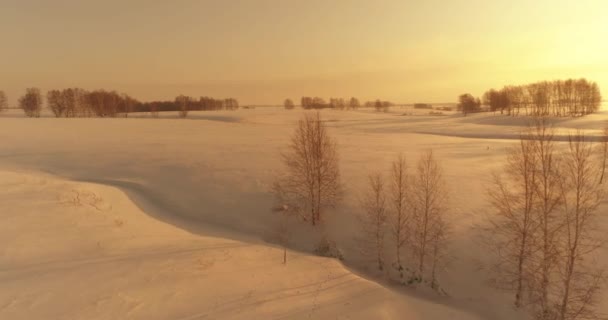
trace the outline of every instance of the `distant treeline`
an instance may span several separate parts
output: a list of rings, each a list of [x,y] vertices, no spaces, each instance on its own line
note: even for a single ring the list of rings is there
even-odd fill
[[[522,114],[536,116],[579,116],[593,113],[599,109],[602,99],[599,87],[596,82],[591,82],[583,78],[578,80],[574,79],[538,82],[525,85],[513,86],[507,86],[499,90],[491,89],[484,94],[482,100],[473,98],[470,94],[460,95],[459,100],[459,109],[464,113],[477,112],[482,111],[482,105],[487,106],[489,111],[495,112],[499,111],[504,114],[515,116]]]
[[[141,103],[138,104],[135,109],[136,112],[150,112],[154,115],[161,111],[178,111],[181,117],[186,117],[189,111],[202,111],[225,110],[235,110],[239,108],[239,104],[237,100],[233,98],[221,99],[216,99],[209,97],[200,97],[198,100],[197,98],[181,95],[176,97],[174,101],[157,101]]]
[[[305,109],[320,109],[327,108],[343,110],[346,109],[357,109],[361,107],[361,104],[357,98],[353,97],[349,99],[339,98],[330,98],[327,103],[323,98],[317,97],[302,97],[300,101],[301,107]],[[389,107],[393,105],[390,101],[383,101],[379,100],[373,101],[368,101],[364,103],[364,107],[371,107],[376,108],[377,111],[387,111]],[[293,109],[295,106],[294,102],[290,99],[286,99],[283,106],[287,109]]]
[[[56,117],[115,117],[119,115],[127,117],[130,112],[149,112],[156,117],[160,111],[178,111],[181,117],[186,117],[189,111],[214,110],[234,110],[239,108],[239,103],[235,98],[217,99],[206,97],[195,98],[181,95],[170,101],[141,102],[125,94],[121,94],[114,91],[97,90],[89,91],[78,88],[69,88],[61,90],[49,90],[46,95],[47,106]],[[39,117],[43,106],[44,98],[39,88],[28,88],[23,96],[18,99],[19,107],[24,110],[25,114],[30,117]],[[5,93],[0,90],[0,111],[7,108],[7,99]]]

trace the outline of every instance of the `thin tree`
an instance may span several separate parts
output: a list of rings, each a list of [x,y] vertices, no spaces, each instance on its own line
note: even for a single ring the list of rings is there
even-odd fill
[[[560,320],[589,319],[599,319],[596,308],[600,285],[603,275],[602,270],[593,266],[597,251],[600,247],[600,236],[598,228],[598,208],[603,197],[603,190],[596,178],[601,170],[593,158],[593,146],[581,132],[569,136],[569,148],[563,163],[561,188],[564,210],[564,226],[560,243],[559,281],[561,285],[558,294],[556,314]]]
[[[551,282],[551,275],[555,270],[558,254],[557,240],[562,224],[559,218],[558,210],[562,197],[560,186],[559,157],[555,150],[554,138],[554,132],[545,119],[536,119],[532,134],[534,145],[534,152],[537,163],[536,196],[538,200],[538,207],[535,211],[539,227],[536,253],[535,257],[536,263],[536,269],[533,273],[535,277],[533,284],[533,293],[539,319],[547,319],[551,317],[552,311],[552,306],[550,302]]]
[[[438,215],[435,220],[431,235],[431,288],[436,290],[440,290],[438,279],[439,268],[445,263],[444,259],[446,254],[447,247],[448,233],[448,224],[443,215]]]
[[[390,224],[395,247],[395,252],[396,262],[395,267],[400,274],[400,278],[404,278],[404,268],[401,259],[401,253],[407,241],[408,235],[409,210],[408,205],[409,188],[408,184],[409,176],[408,176],[406,159],[403,155],[399,155],[392,163],[390,191],[391,215]]]
[[[337,148],[318,112],[313,114],[305,114],[303,118],[299,120],[287,151],[282,156],[286,169],[286,173],[278,182],[282,190],[282,200],[289,208],[314,226],[320,223],[325,210],[336,205],[341,196],[341,188]]]
[[[420,281],[425,277],[425,265],[429,257],[434,236],[442,221],[442,217],[445,213],[445,206],[447,198],[446,190],[441,168],[435,159],[433,152],[430,150],[422,155],[418,162],[417,169],[413,179],[412,188],[412,193],[413,219],[412,223],[411,242],[412,249],[417,261],[418,276]]]
[[[288,205],[282,203],[283,198],[283,191],[281,185],[276,182],[273,186],[273,191],[275,195],[275,200],[277,200],[279,204],[274,206],[272,209],[273,212],[280,214],[279,218],[276,222],[276,237],[279,243],[283,249],[283,264],[287,264],[287,247],[289,244],[289,235],[290,230],[289,228],[290,216],[292,212],[289,209]]]
[[[506,165],[502,174],[494,174],[493,183],[488,191],[491,205],[496,213],[490,220],[490,225],[488,237],[491,250],[497,254],[497,260],[492,270],[496,273],[495,280],[499,287],[515,291],[515,306],[519,308],[523,305],[523,293],[529,282],[528,276],[530,272],[531,257],[534,250],[534,238],[537,225],[534,214],[537,197],[536,187],[537,181],[537,160],[533,141],[529,132],[521,135],[518,146],[509,149]]]
[[[384,239],[387,216],[386,207],[386,200],[384,182],[381,174],[377,173],[369,176],[368,185],[368,189],[363,198],[362,205],[364,212],[361,219],[363,230],[367,236],[366,240],[373,242],[374,255],[377,262],[377,266],[380,271],[384,270],[384,260],[383,256],[384,246]]]
[[[121,102],[121,108],[124,114],[124,118],[128,118],[129,113],[132,112],[134,107],[136,103],[136,101],[128,95],[126,94],[122,94],[120,98]]]

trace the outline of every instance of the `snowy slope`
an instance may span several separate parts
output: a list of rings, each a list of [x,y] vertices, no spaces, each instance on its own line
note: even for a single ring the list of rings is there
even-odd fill
[[[155,297],[145,294],[141,317],[175,318],[183,307],[184,314],[208,311],[219,287],[226,292],[222,301],[244,297],[247,292],[261,287],[287,290],[347,273],[365,288],[378,288],[378,293],[366,298],[349,297],[350,288],[339,294],[346,305],[333,308],[330,297],[317,308],[328,310],[326,315],[310,318],[333,318],[334,312],[350,312],[351,317],[368,314],[391,319],[405,311],[424,319],[454,318],[449,312],[487,319],[519,319],[512,309],[510,295],[490,288],[480,267],[485,252],[476,242],[478,227],[489,213],[484,193],[492,170],[501,170],[505,152],[527,123],[526,119],[484,114],[466,116],[450,113],[440,116],[406,108],[394,108],[388,113],[323,110],[322,115],[339,144],[341,172],[347,193],[341,207],[329,215],[326,227],[346,256],[345,267],[332,260],[322,259],[308,255],[313,244],[302,237],[306,230],[297,230],[292,246],[303,265],[280,266],[281,253],[270,245],[276,218],[270,210],[273,205],[269,187],[281,166],[279,154],[288,142],[293,126],[302,114],[301,110],[286,111],[279,108],[257,108],[232,112],[193,112],[190,119],[175,119],[175,114],[163,114],[160,119],[150,119],[144,114],[126,119],[26,119],[14,113],[0,115],[0,170],[4,170],[3,182],[16,180],[10,172],[25,172],[28,179],[56,180],[46,174],[77,182],[56,182],[57,192],[70,194],[73,183],[102,195],[115,214],[115,208],[128,207],[130,222],[122,224],[108,220],[105,226],[112,232],[83,229],[91,219],[61,216],[67,210],[54,200],[11,201],[44,195],[47,188],[9,183],[17,194],[2,195],[0,214],[19,217],[23,210],[57,212],[50,226],[48,216],[29,216],[17,229],[3,223],[0,269],[2,279],[16,279],[11,290],[0,286],[0,308],[0,319],[4,314],[24,317],[31,306],[42,306],[56,296],[48,291],[65,276],[81,289],[90,288],[90,297],[73,296],[86,305],[101,295],[112,296],[130,285],[141,294],[165,290],[167,286],[188,292],[190,300],[161,293]],[[369,170],[385,169],[388,174],[390,161],[399,153],[403,153],[412,165],[420,153],[428,148],[434,148],[442,164],[451,190],[451,218],[454,225],[450,247],[452,258],[440,281],[450,297],[439,297],[413,289],[383,288],[361,277],[371,274],[353,239],[359,230],[353,215],[360,211],[358,199]],[[194,253],[163,254],[170,252],[217,245],[219,243],[239,243],[250,247],[208,250],[203,254],[213,257],[218,267],[207,277],[222,280],[221,285],[208,285],[198,275],[149,284],[145,277],[181,258],[174,270],[182,276],[196,271]],[[110,263],[106,271],[97,264],[81,263],[60,276],[44,276],[44,262],[102,258],[102,251],[95,251],[97,242],[117,244],[111,250],[122,258]],[[78,309],[67,304],[55,309],[57,318],[91,317],[112,318],[107,312],[126,314],[129,302],[113,302],[112,307]],[[605,113],[577,119],[554,119],[563,141],[569,129],[581,129],[596,136],[608,120]],[[23,286],[21,302],[43,276],[49,283],[49,290],[39,289],[37,298],[20,306],[10,293]],[[236,258],[220,264],[223,249],[246,257],[259,272],[241,274],[238,268],[244,262]],[[293,298],[286,305],[301,306],[301,316],[311,312],[314,302]],[[21,277],[11,266],[19,269],[36,264],[41,266],[28,274],[33,278]],[[168,315],[153,306],[162,301],[176,313]],[[50,235],[44,241],[35,237],[43,230],[27,229],[37,225]],[[287,268],[306,271],[300,282],[289,278],[298,273]],[[92,282],[100,286],[86,285],[83,281],[91,274],[100,276]],[[18,238],[31,237],[33,243],[11,240],[18,233]],[[207,316],[211,318],[240,316],[230,313]],[[385,284],[383,280],[374,276],[368,279]],[[253,293],[255,299],[273,300]],[[39,243],[49,243],[49,248],[40,248]],[[276,262],[265,265],[271,255]],[[163,252],[156,257],[145,252]],[[67,231],[62,225],[76,224]],[[156,238],[157,232],[171,235]],[[54,271],[64,267],[49,265]],[[84,206],[90,213],[97,209]],[[327,269],[337,269],[329,276]],[[601,307],[608,313],[608,303]],[[130,236],[119,234],[131,230]],[[114,289],[120,283],[123,289]]]
[[[0,236],[1,247],[0,256],[0,318],[5,319],[318,319],[369,319],[392,318],[425,319],[449,318],[454,319],[479,319],[469,314],[439,304],[401,295],[351,273],[335,260],[290,252],[287,265],[282,264],[282,250],[267,245],[196,235],[151,218],[141,211],[120,191],[112,187],[64,181],[46,175],[0,172]]]

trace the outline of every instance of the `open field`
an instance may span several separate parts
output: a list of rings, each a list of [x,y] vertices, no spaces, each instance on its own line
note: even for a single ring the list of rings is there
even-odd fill
[[[174,112],[153,120],[143,113],[126,118],[23,118],[15,109],[0,115],[0,265],[0,318],[5,319],[119,319],[367,319],[388,318],[427,319],[509,319],[526,318],[512,309],[511,295],[488,287],[483,268],[484,249],[477,242],[480,227],[490,212],[485,194],[492,172],[503,168],[507,146],[513,145],[529,119],[487,114],[462,115],[448,112],[442,115],[429,115],[427,110],[392,108],[390,112],[322,110],[321,114],[338,143],[341,173],[346,192],[340,206],[328,214],[325,229],[346,257],[343,262],[311,255],[312,240],[306,238],[307,227],[295,228],[287,265],[281,264],[282,252],[274,239],[276,220],[270,186],[282,167],[280,154],[288,143],[294,126],[304,111],[261,107],[248,110],[191,113],[188,119],[176,119]],[[450,220],[454,225],[450,242],[450,263],[439,279],[448,296],[439,296],[427,290],[395,286],[370,270],[353,239],[360,230],[354,215],[361,210],[359,199],[369,172],[383,167],[388,173],[390,162],[401,152],[412,166],[422,152],[432,147],[444,168],[450,193]],[[579,129],[597,138],[608,119],[608,110],[584,117],[553,119],[558,141],[566,141],[568,132]],[[601,311],[608,314],[608,295],[603,295]],[[608,231],[608,215],[604,215],[601,227]],[[608,263],[608,252],[603,251],[601,263]],[[599,212],[608,212],[608,205],[604,200]]]

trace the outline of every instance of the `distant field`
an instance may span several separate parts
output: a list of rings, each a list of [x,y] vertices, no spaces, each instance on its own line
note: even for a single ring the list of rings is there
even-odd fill
[[[354,319],[380,318],[384,315],[407,315],[408,319],[520,319],[511,308],[511,297],[488,287],[479,266],[486,255],[475,239],[488,211],[485,193],[491,172],[503,169],[506,148],[513,144],[530,119],[481,113],[465,117],[453,111],[439,116],[409,107],[394,107],[386,114],[367,109],[356,111],[321,110],[321,114],[337,142],[343,183],[348,187],[342,205],[328,215],[326,229],[345,255],[344,263],[312,256],[305,228],[294,230],[289,273],[280,263],[282,254],[272,242],[276,219],[270,187],[281,166],[280,153],[288,143],[293,127],[304,111],[297,109],[288,112],[279,106],[231,111],[191,112],[188,119],[177,119],[177,113],[161,113],[160,119],[150,119],[146,113],[123,118],[27,119],[14,109],[0,116],[0,193],[0,216],[6,223],[0,225],[0,280],[0,319],[29,319],[55,315],[60,318],[115,318],[126,313],[137,319],[270,318],[334,318],[342,314]],[[361,231],[353,215],[361,211],[360,198],[368,173],[376,169],[388,173],[390,161],[398,154],[404,154],[412,167],[422,151],[433,148],[445,170],[450,196],[450,216],[454,225],[450,242],[450,264],[440,278],[449,298],[418,290],[394,288],[372,273],[353,238]],[[564,140],[567,133],[578,128],[592,136],[598,134],[608,119],[608,111],[584,117],[554,119],[558,140]],[[608,313],[608,295],[603,300],[602,310]],[[604,253],[602,262],[608,262],[608,253]],[[608,210],[605,201],[600,210]]]

